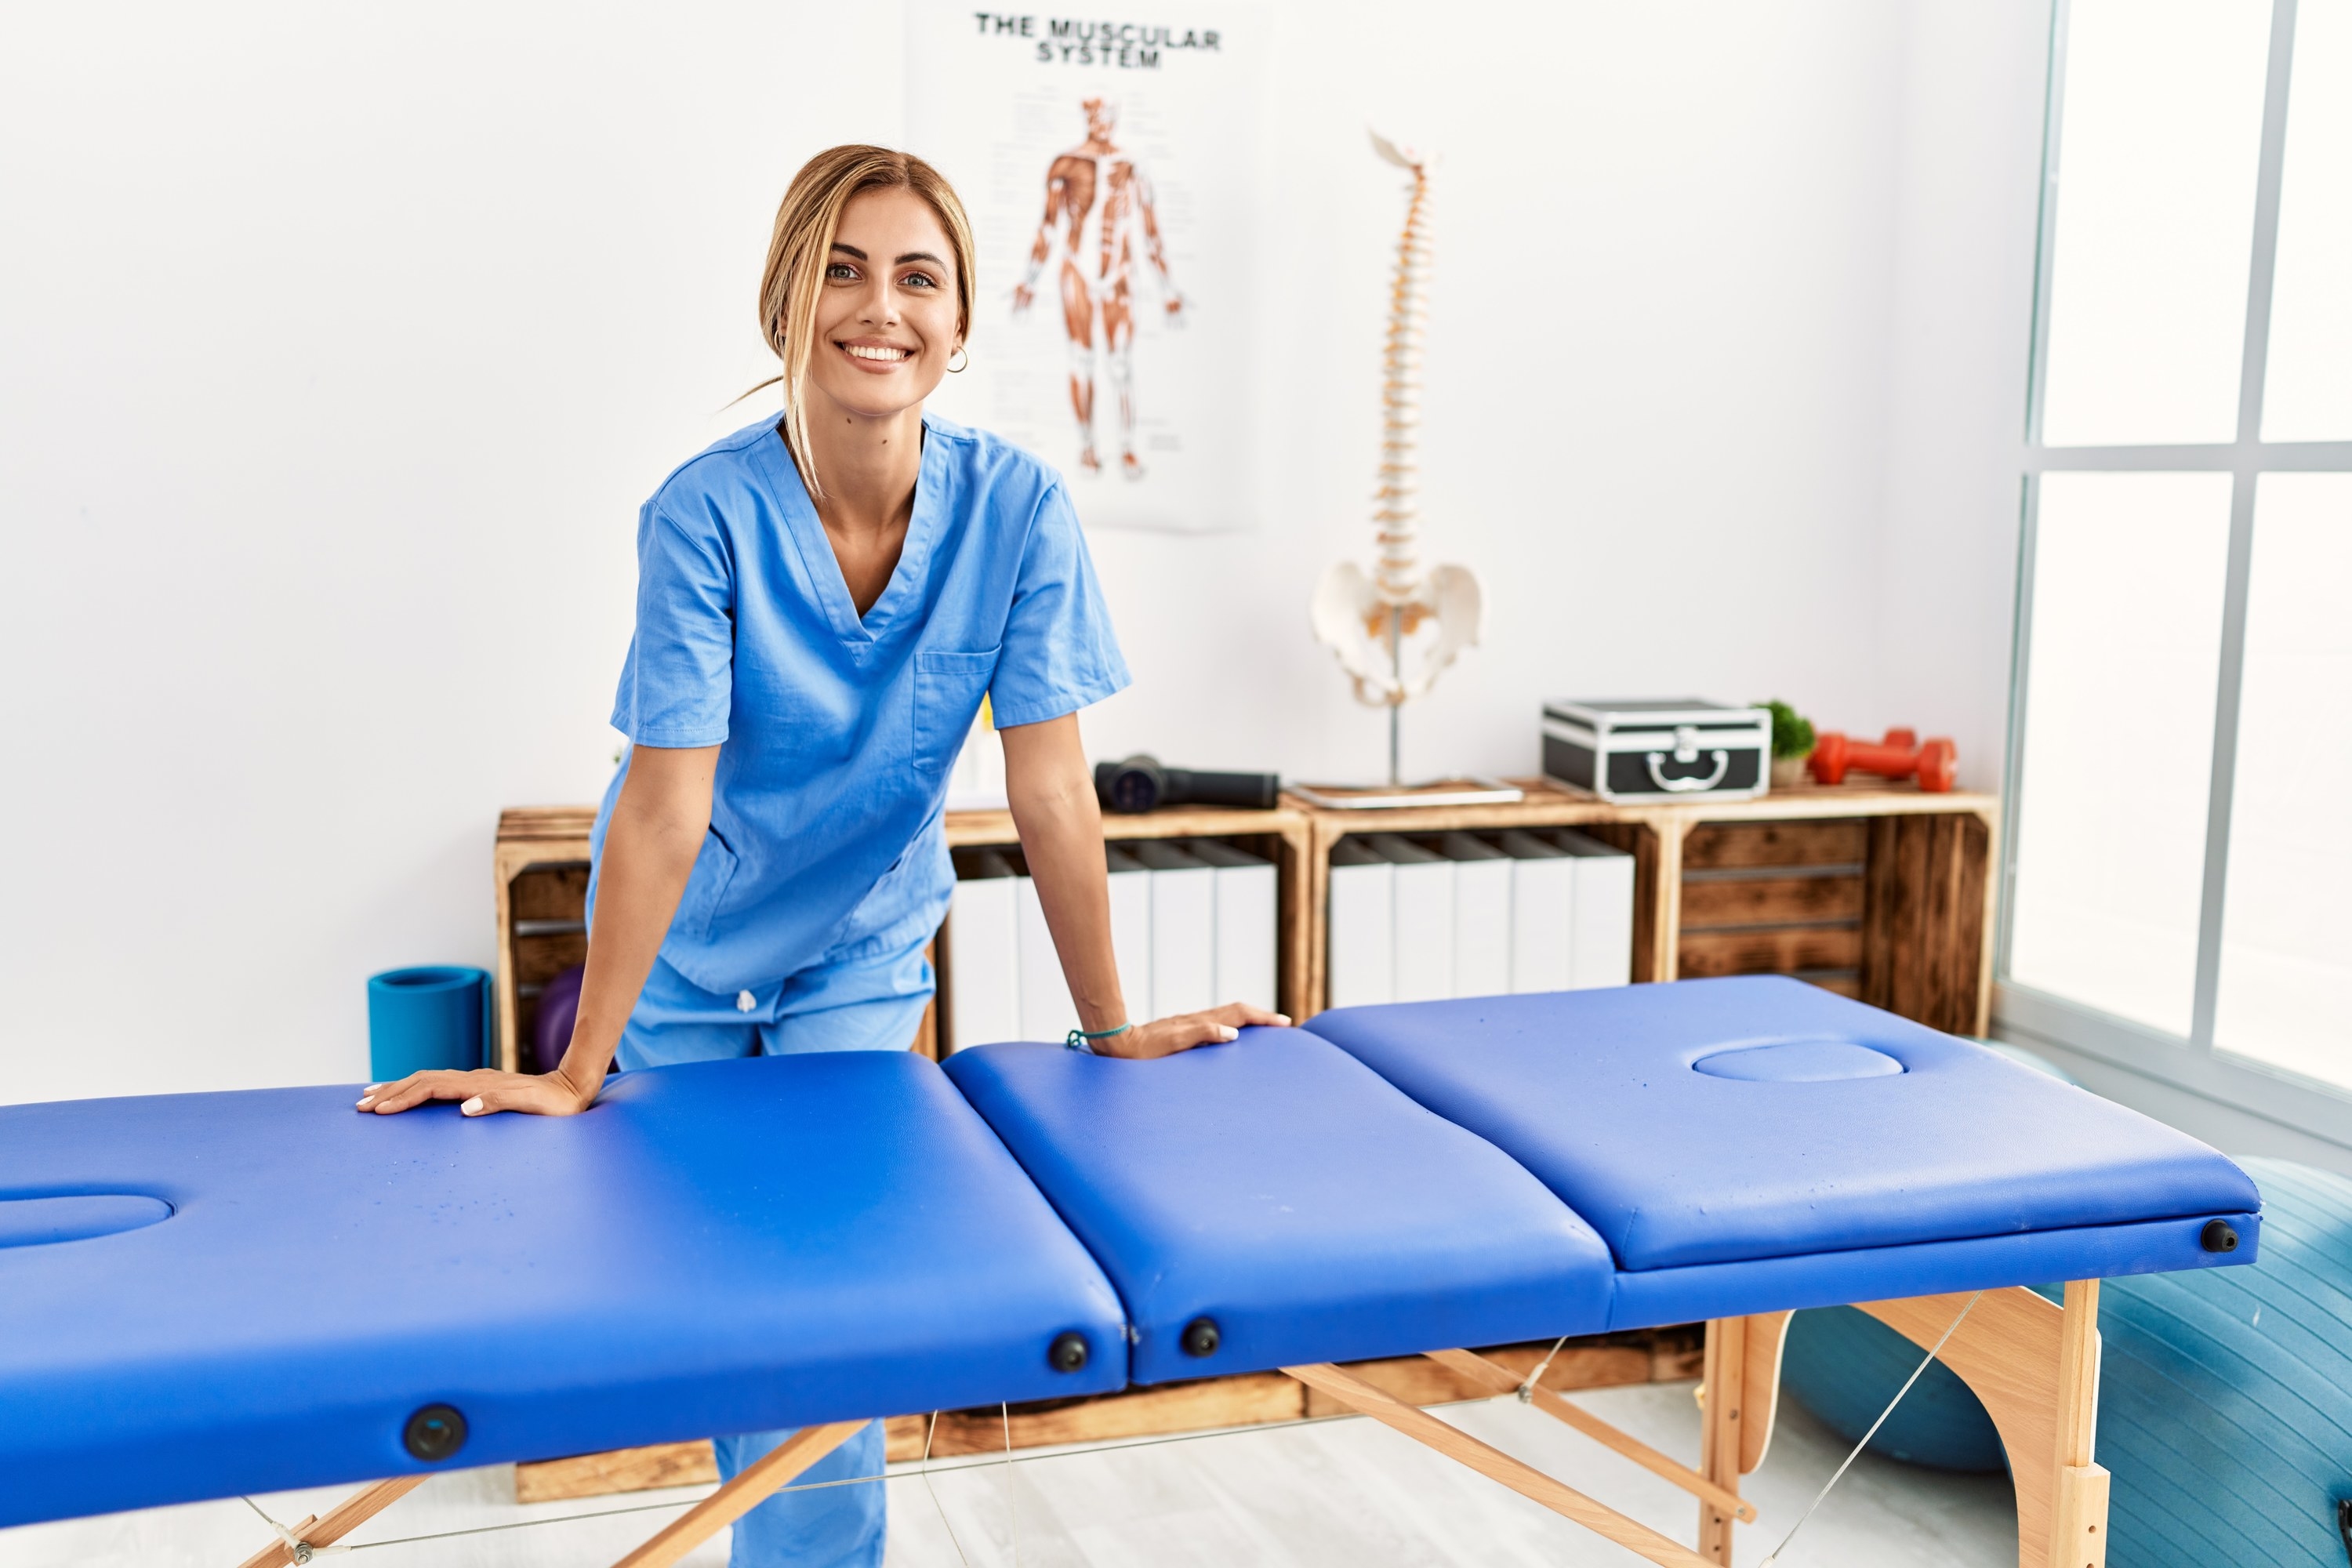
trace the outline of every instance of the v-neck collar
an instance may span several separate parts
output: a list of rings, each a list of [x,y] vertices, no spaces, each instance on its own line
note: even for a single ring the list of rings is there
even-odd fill
[[[920,601],[921,586],[937,534],[937,521],[947,479],[944,446],[926,416],[922,423],[923,446],[909,521],[898,561],[883,591],[862,618],[858,614],[831,542],[779,427],[772,426],[761,448],[786,529],[802,561],[803,571],[835,637],[848,646],[873,646],[898,628]]]

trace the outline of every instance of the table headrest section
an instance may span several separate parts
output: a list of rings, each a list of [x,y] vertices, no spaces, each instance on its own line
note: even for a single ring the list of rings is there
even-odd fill
[[[1144,1062],[1099,1058],[1045,1045],[990,1045],[953,1055],[946,1069],[1113,1279],[1134,1329],[1133,1379],[1145,1383],[1599,1331],[1607,1320],[1612,1272],[1607,1251],[1588,1226],[1492,1144],[1417,1106],[1343,1052],[1303,1030],[1244,1029],[1238,1041]],[[1217,1328],[1213,1351],[1188,1354],[1185,1331],[1202,1319]]]
[[[2188,1217],[2239,1215],[2260,1209],[2259,1192],[2238,1166],[2193,1138],[1981,1047],[1789,978],[1760,976],[1327,1011],[1310,1026],[1422,1104],[1505,1150],[1601,1233],[1623,1270],[1635,1271]]]
[[[1124,1322],[1111,1284],[934,1063],[905,1052],[857,1052],[700,1064],[621,1075],[583,1116],[463,1118],[448,1104],[387,1118],[355,1113],[348,1087],[0,1106],[0,1201],[96,1196],[132,1201],[45,1206],[0,1263],[0,1524],[416,1471],[403,1428],[428,1403],[456,1406],[468,1429],[455,1467],[830,1420],[1112,1391],[1126,1384]],[[1085,1366],[1066,1373],[1048,1364],[1059,1336],[1084,1337]]]

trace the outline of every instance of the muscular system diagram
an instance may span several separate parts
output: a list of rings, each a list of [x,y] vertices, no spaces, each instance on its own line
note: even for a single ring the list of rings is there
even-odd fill
[[[1089,475],[1102,471],[1095,437],[1097,355],[1117,394],[1121,470],[1131,480],[1145,473],[1135,449],[1136,402],[1133,370],[1136,309],[1134,280],[1144,260],[1156,271],[1167,317],[1181,321],[1183,303],[1170,273],[1150,182],[1133,157],[1115,144],[1116,108],[1100,97],[1089,97],[1082,104],[1087,132],[1085,142],[1054,158],[1047,173],[1045,207],[1023,280],[1013,295],[1015,315],[1026,312],[1057,247],[1061,254],[1058,281],[1069,355],[1069,391],[1079,437],[1078,468]]]

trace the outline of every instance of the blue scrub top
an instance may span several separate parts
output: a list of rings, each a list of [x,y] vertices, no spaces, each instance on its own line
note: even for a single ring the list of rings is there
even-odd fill
[[[919,479],[901,556],[885,590],[861,621],[818,517],[772,418],[728,437],[676,470],[640,511],[637,619],[611,721],[636,744],[662,748],[719,746],[710,827],[661,952],[686,979],[714,993],[762,989],[811,964],[873,954],[927,937],[944,914],[953,880],[941,824],[947,777],[985,693],[999,728],[1057,719],[1121,689],[1129,680],[1076,520],[1059,476],[1034,457],[987,433],[927,416]],[[593,832],[595,860],[627,768],[608,787]]]

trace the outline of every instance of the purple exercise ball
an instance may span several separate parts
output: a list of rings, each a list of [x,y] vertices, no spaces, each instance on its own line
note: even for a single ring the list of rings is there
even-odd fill
[[[583,966],[572,966],[547,983],[540,997],[532,1041],[530,1068],[539,1073],[551,1072],[560,1066],[570,1042],[577,1015],[583,972]]]

